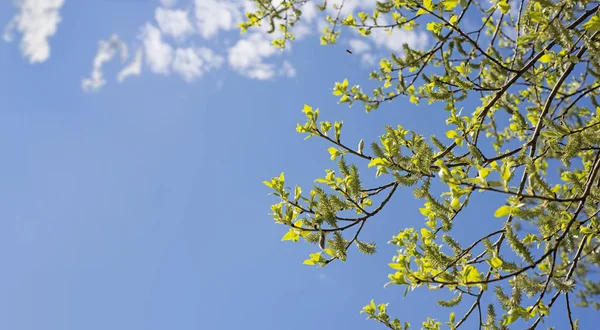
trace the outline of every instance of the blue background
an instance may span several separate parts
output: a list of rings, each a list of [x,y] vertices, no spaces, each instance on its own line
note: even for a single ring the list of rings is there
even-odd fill
[[[284,171],[289,182],[307,187],[330,166],[327,144],[313,139],[306,141],[294,131],[296,123],[304,120],[300,111],[305,103],[321,108],[324,119],[344,121],[344,137],[352,146],[361,138],[372,139],[383,133],[383,125],[390,124],[443,136],[445,112],[437,105],[416,107],[401,99],[368,115],[358,106],[349,109],[330,94],[334,82],[347,78],[358,83],[365,80],[369,71],[360,67],[358,58],[346,54],[343,47],[320,47],[314,37],[296,45],[290,59],[299,73],[295,79],[260,82],[249,80],[225,69],[211,72],[192,85],[175,76],[165,77],[145,73],[119,84],[111,80],[99,94],[86,94],[80,91],[80,79],[89,73],[97,42],[116,31],[132,31],[122,38],[134,42],[136,29],[152,16],[156,3],[141,1],[66,1],[58,34],[51,39],[52,53],[47,63],[32,66],[20,56],[17,44],[0,43],[0,153],[0,261],[0,328],[13,330],[122,329],[382,329],[357,312],[373,298],[378,302],[390,302],[390,313],[418,328],[425,317],[434,315],[446,322],[448,311],[436,307],[435,300],[449,295],[416,290],[403,299],[403,287],[383,288],[395,248],[384,243],[405,226],[422,226],[421,202],[415,200],[410,189],[401,189],[390,206],[366,227],[363,238],[378,242],[379,253],[371,257],[352,252],[347,263],[334,263],[323,270],[301,265],[314,246],[279,241],[286,228],[274,225],[267,213],[274,200],[261,182]],[[459,237],[500,228],[502,220],[492,216],[503,200],[477,197],[455,230]],[[7,22],[16,11],[7,0],[0,3],[0,22]],[[590,329],[595,314],[589,310],[579,314],[584,329]],[[564,315],[559,302],[553,310],[565,327]],[[114,74],[118,66],[113,61],[104,68]],[[217,88],[216,80],[224,80],[223,88]]]

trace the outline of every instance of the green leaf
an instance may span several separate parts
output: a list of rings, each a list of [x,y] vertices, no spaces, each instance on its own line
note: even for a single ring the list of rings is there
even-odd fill
[[[419,211],[425,216],[429,216],[431,214],[431,210],[427,208],[419,208]]]
[[[519,319],[520,317],[521,316],[517,313],[514,313],[510,314],[510,311],[508,315],[504,320],[502,324],[505,326],[509,325],[509,324],[513,323]]]
[[[308,115],[308,114],[312,114],[313,110],[314,109],[310,106],[305,104],[303,108],[302,112]]]
[[[471,283],[476,282],[480,282],[481,280],[481,276],[479,272],[475,267],[471,265],[467,265],[463,270],[463,274],[465,281]]]
[[[322,252],[315,252],[317,253],[310,254],[310,256],[312,260],[319,261],[323,259],[321,255]]]
[[[482,168],[478,170],[479,177],[482,179],[486,179],[488,175],[489,175],[492,170],[493,169],[486,168]]]
[[[290,240],[294,242],[297,242],[299,238],[299,234],[297,233],[292,229],[290,229],[283,237],[281,240],[284,241]]]
[[[302,190],[301,189],[299,186],[295,186],[294,200],[297,201],[298,201],[301,195]]]
[[[406,268],[406,266],[402,264],[398,263],[390,263],[387,265],[393,269],[398,270],[405,270]]]
[[[550,308],[542,302],[540,302],[537,307],[538,309],[538,313],[542,315],[547,316],[550,314]]]
[[[384,166],[388,164],[388,163],[385,159],[381,158],[374,158],[369,162],[368,167],[370,168],[374,166]]]
[[[553,56],[550,54],[547,54],[543,55],[543,56],[539,58],[539,61],[543,63],[547,63],[553,60]]]
[[[502,0],[498,2],[499,7],[503,14],[507,14],[511,11],[510,10],[511,7],[507,0]]]
[[[511,207],[507,205],[504,205],[497,209],[494,214],[495,217],[503,217],[509,215],[511,211]]]
[[[582,25],[585,29],[591,32],[595,32],[600,31],[600,14],[596,14],[596,15],[591,17],[590,20]]]
[[[452,10],[458,5],[459,1],[460,0],[445,0],[444,2],[443,0],[443,5],[446,10]]]
[[[423,0],[423,6],[430,11],[434,10],[433,9],[433,7],[432,0]]]
[[[459,209],[461,204],[458,198],[453,198],[451,202],[451,207],[455,210]]]
[[[273,46],[276,48],[278,48],[283,49],[285,46],[285,40],[283,39],[276,39],[272,41]]]
[[[501,259],[497,257],[493,257],[489,262],[492,267],[496,269],[499,268],[503,265],[503,261]]]
[[[445,133],[445,134],[448,138],[453,139],[459,136],[459,134],[454,130],[450,130]]]
[[[388,73],[392,71],[393,69],[391,62],[386,59],[382,59],[380,62],[380,66],[383,72]]]
[[[450,24],[454,25],[458,20],[458,17],[456,15],[452,15],[450,19],[449,20]]]
[[[586,226],[582,226],[581,228],[580,226],[580,233],[584,235],[587,235],[592,234],[595,232],[592,229]]]
[[[331,160],[335,160],[339,153],[338,149],[334,147],[330,147],[329,149],[328,147],[328,152],[329,152],[331,156]]]

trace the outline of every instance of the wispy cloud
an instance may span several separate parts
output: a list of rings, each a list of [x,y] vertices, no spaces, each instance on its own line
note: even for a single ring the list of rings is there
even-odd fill
[[[269,80],[277,77],[292,78],[296,76],[297,72],[292,63],[281,55],[291,53],[292,42],[283,52],[272,47],[272,41],[276,36],[265,32],[268,28],[267,24],[235,39],[231,45],[226,44],[226,54],[220,54],[208,48],[195,46],[198,39],[213,39],[225,32],[237,29],[237,24],[243,20],[243,12],[252,10],[255,4],[247,1],[233,0],[186,0],[186,7],[176,8],[181,1],[169,0],[160,0],[161,4],[155,9],[154,20],[141,27],[140,38],[142,45],[131,62],[117,74],[117,80],[121,82],[129,76],[140,75],[144,66],[148,66],[150,72],[165,75],[175,73],[188,82],[193,82],[211,70],[221,67],[226,60],[230,69],[250,79]],[[385,51],[401,52],[403,42],[419,49],[427,44],[427,38],[419,32],[396,30],[391,36],[384,30],[374,30],[370,38],[360,39],[350,32],[349,48],[366,64],[375,64],[377,52]],[[326,23],[321,20],[325,14],[319,13],[314,4],[309,2],[302,7],[302,20],[293,28],[298,39],[317,32]],[[343,12],[373,9],[374,3],[357,0],[345,0]],[[96,89],[105,84],[100,65],[92,73],[92,77],[86,80],[87,89]],[[341,0],[332,0],[334,4],[341,4]],[[228,33],[227,38],[236,38]]]
[[[123,69],[118,73],[117,80],[122,83],[127,77],[132,76],[137,76],[141,74],[142,70],[143,52],[141,48],[137,50],[133,60]]]
[[[21,0],[14,3],[19,8],[19,12],[8,24],[5,29],[4,38],[7,42],[13,40],[13,31],[16,30],[21,34],[20,46],[22,54],[28,59],[30,63],[40,63],[46,61],[50,55],[50,47],[48,39],[57,32],[57,27],[61,20],[59,11],[64,4],[64,0]]]
[[[98,51],[93,61],[93,65],[91,75],[91,77],[82,80],[82,89],[87,92],[94,91],[99,89],[106,84],[102,70],[102,66],[109,61],[120,52],[122,61],[125,61],[128,55],[127,52],[127,46],[121,41],[117,35],[113,35],[110,39],[105,41],[103,40],[98,42]]]
[[[368,51],[372,49],[368,42],[362,39],[352,39],[348,41],[349,46],[352,52],[356,54],[360,54]]]
[[[175,6],[177,2],[177,0],[160,0],[161,4],[166,7],[170,7],[168,8]]]
[[[297,73],[295,69],[291,63],[286,60],[285,59],[282,63],[282,65],[279,74],[284,77],[291,78],[295,77]]]

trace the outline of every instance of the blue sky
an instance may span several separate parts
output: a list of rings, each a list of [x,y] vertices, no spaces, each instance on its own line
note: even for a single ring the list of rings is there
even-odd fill
[[[84,1],[60,0],[25,1],[18,7],[7,1],[0,2],[0,25],[6,26],[6,42],[0,43],[0,100],[0,139],[2,183],[0,190],[0,260],[4,261],[0,278],[0,328],[17,330],[116,329],[381,329],[358,312],[373,297],[379,302],[390,302],[391,313],[416,325],[436,310],[434,297],[421,289],[402,300],[402,288],[383,288],[395,248],[385,244],[400,228],[422,225],[422,217],[410,190],[399,191],[390,207],[364,230],[365,239],[379,242],[379,254],[369,257],[351,253],[349,262],[318,269],[301,265],[308,253],[315,252],[311,246],[279,241],[286,229],[274,225],[267,214],[273,200],[260,182],[284,171],[289,181],[307,186],[331,164],[324,142],[307,140],[295,132],[295,124],[303,120],[300,110],[305,103],[321,108],[323,118],[343,121],[347,140],[372,139],[382,133],[384,124],[398,124],[427,133],[440,133],[444,126],[440,107],[415,107],[403,99],[368,115],[359,107],[338,106],[330,91],[333,83],[347,77],[358,82],[364,81],[375,58],[395,49],[401,41],[424,47],[428,40],[418,33],[384,38],[378,36],[368,43],[349,34],[338,47],[320,47],[316,35],[318,19],[314,18],[302,28],[305,36],[282,54],[266,48],[270,38],[261,32],[240,36],[234,23],[245,7],[241,2],[199,1],[103,0]],[[468,214],[490,213],[480,222],[493,221],[493,209],[475,206]],[[362,2],[348,1],[347,11]],[[482,232],[501,224],[481,225]],[[346,46],[355,50],[353,56],[345,53]],[[487,201],[502,205],[501,199]]]

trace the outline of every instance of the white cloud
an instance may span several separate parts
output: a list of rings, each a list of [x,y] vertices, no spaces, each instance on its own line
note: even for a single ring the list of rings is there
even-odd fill
[[[162,74],[168,74],[169,72],[171,63],[173,59],[173,48],[162,39],[161,30],[148,23],[143,28],[141,38],[142,39],[146,56],[146,62],[150,67],[152,72]]]
[[[56,33],[57,27],[61,20],[59,13],[60,8],[64,5],[64,0],[22,0],[14,2],[20,11],[8,24],[5,29],[4,38],[7,41],[13,40],[12,31],[16,29],[22,36],[20,46],[23,55],[28,58],[30,63],[40,63],[46,61],[50,54],[50,47],[48,39]]]
[[[294,36],[296,40],[301,40],[310,35],[313,34],[313,27],[307,24],[300,23],[296,25],[295,25],[292,30]]]
[[[328,2],[327,11],[335,18],[338,12],[338,8],[343,4],[343,6],[340,11],[340,17],[344,17],[350,13],[356,13],[358,9],[366,10],[370,10],[375,9],[376,5],[376,1],[354,0],[332,0]]]
[[[428,38],[428,34],[423,31],[409,30],[402,30],[394,29],[390,35],[387,29],[373,29],[368,39],[379,48],[384,48],[399,54],[403,53],[403,44],[408,44],[411,48],[424,49],[427,45],[429,41]],[[383,16],[378,24],[385,25],[389,24],[388,23]],[[354,34],[358,34],[358,30],[354,30]]]
[[[394,30],[390,36],[387,31],[381,29],[374,29],[369,37],[379,47],[383,47],[397,53],[403,53],[403,44],[408,44],[411,48],[422,49],[426,47],[428,43],[428,36],[424,31],[406,30]]]
[[[265,59],[274,55],[279,51],[272,46],[270,39],[262,33],[254,33],[249,35],[246,39],[239,40],[233,47],[229,49],[228,59],[230,67],[247,77],[260,80],[264,80],[272,78],[276,73],[274,65],[269,63],[264,62]]]
[[[195,0],[195,13],[200,34],[206,39],[209,39],[215,36],[219,30],[225,30],[225,31],[237,28],[237,24],[241,22],[242,17],[240,11],[240,3],[226,1],[212,0]]]
[[[360,54],[368,51],[372,48],[371,47],[366,41],[359,39],[352,39],[348,41],[349,46],[351,51],[356,54]]]
[[[143,53],[142,49],[137,49],[135,56],[131,63],[126,66],[125,68],[118,73],[117,80],[122,83],[127,77],[132,76],[137,76],[141,74],[142,68],[142,63]]]
[[[297,73],[295,69],[292,65],[292,64],[285,60],[284,60],[282,64],[282,66],[279,73],[280,75],[288,78],[292,78],[296,76]]]
[[[177,2],[177,0],[162,0],[160,1],[163,6],[169,8],[174,7]]]
[[[173,63],[173,70],[182,76],[186,81],[191,82],[210,70],[221,66],[223,62],[223,58],[213,53],[213,51],[207,48],[178,48],[175,52],[175,57]]]
[[[127,46],[121,41],[117,35],[113,35],[108,41],[101,40],[98,44],[98,51],[94,59],[91,77],[82,80],[82,89],[87,92],[97,90],[106,84],[106,81],[103,76],[102,67],[105,63],[111,60],[116,54],[120,52],[122,61],[125,61],[127,57]]]
[[[348,41],[350,50],[356,55],[360,56],[361,62],[366,65],[370,66],[376,63],[376,58],[374,54],[370,52],[372,48],[370,44],[366,41],[362,39],[352,39]]]
[[[301,8],[302,14],[301,18],[309,23],[312,22],[317,15],[318,13],[316,5],[312,2],[306,2]]]
[[[159,27],[163,34],[171,36],[178,39],[182,39],[188,35],[194,32],[194,28],[190,21],[188,17],[188,12],[184,10],[168,9],[158,7],[155,12],[155,18],[157,22]]]
[[[377,61],[375,55],[374,55],[371,53],[364,53],[363,55],[362,53],[361,59],[362,63],[369,66],[374,65]]]

